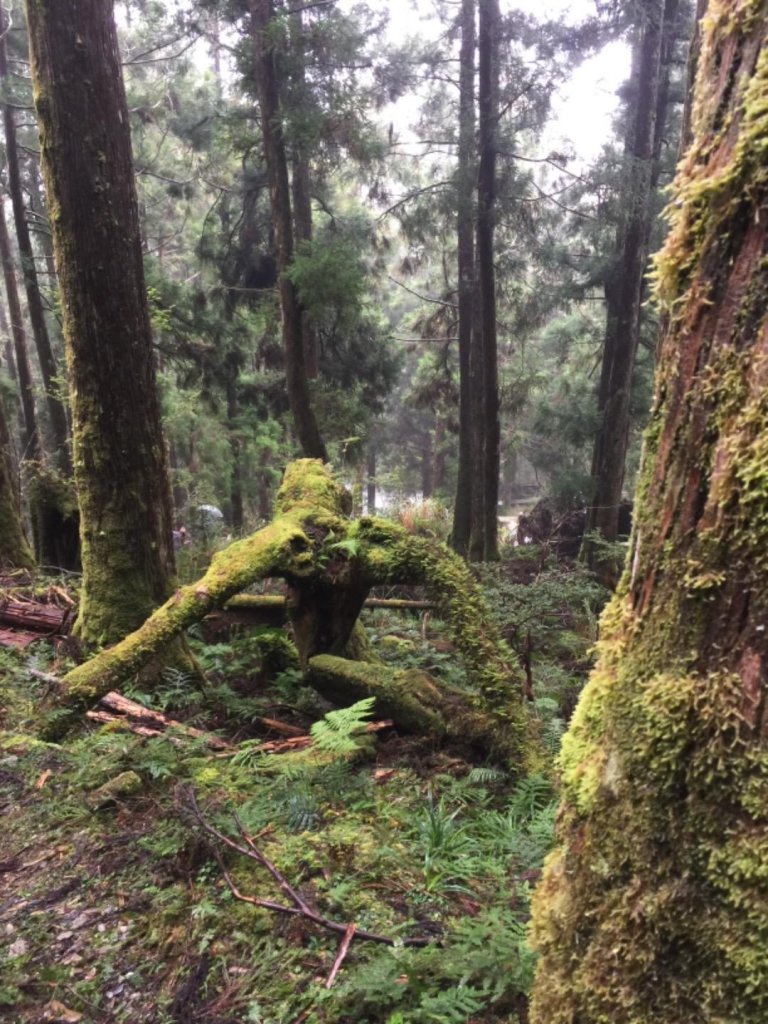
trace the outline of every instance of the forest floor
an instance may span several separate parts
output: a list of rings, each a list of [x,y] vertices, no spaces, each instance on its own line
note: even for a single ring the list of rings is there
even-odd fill
[[[232,746],[218,751],[178,727],[157,736],[141,736],[118,726],[89,723],[58,745],[33,738],[46,683],[31,676],[28,669],[49,670],[53,651],[44,643],[0,656],[0,1018],[12,1022],[200,1024],[408,1024],[522,1021],[534,958],[525,940],[530,892],[551,841],[555,806],[551,781],[543,775],[519,780],[463,749],[385,727],[365,733],[372,709],[361,705],[335,713],[305,686],[297,668],[267,669],[258,631],[207,642],[192,637],[207,683],[172,672],[149,693],[126,688],[124,695],[189,726],[213,732]],[[543,564],[532,553],[483,571],[488,595],[505,635],[533,680],[536,713],[553,756],[588,667],[596,613],[603,595],[579,567]],[[396,667],[420,667],[456,686],[468,686],[441,622],[428,618],[375,610],[364,619],[379,655]],[[289,732],[313,735],[310,745],[284,743]],[[392,944],[360,937],[370,931]]]

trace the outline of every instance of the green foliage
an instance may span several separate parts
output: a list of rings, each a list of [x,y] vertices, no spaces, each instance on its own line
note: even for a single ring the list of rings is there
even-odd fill
[[[319,721],[313,724],[311,734],[314,742],[319,750],[336,755],[343,755],[352,753],[359,749],[359,735],[366,723],[372,716],[375,698],[366,698],[347,708],[329,712]]]

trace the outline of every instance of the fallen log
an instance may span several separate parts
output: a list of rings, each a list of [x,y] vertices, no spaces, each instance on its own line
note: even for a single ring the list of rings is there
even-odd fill
[[[442,683],[438,683],[427,673],[417,669],[395,671],[385,666],[351,661],[329,655],[321,655],[310,659],[307,681],[322,696],[340,706],[350,705],[364,698],[375,697],[375,713],[390,718],[398,730],[407,733],[424,733],[465,743],[474,748],[508,759],[513,752],[513,743],[494,717],[473,706],[468,695]]]
[[[57,607],[56,605],[34,601],[21,601],[10,598],[0,598],[0,622],[6,624],[41,633],[54,634],[67,632],[72,618],[72,613],[71,609]]]
[[[303,670],[316,656],[352,656],[368,662],[373,659],[358,617],[370,589],[378,585],[419,584],[447,624],[476,692],[476,711],[494,726],[478,728],[478,736],[494,734],[493,750],[501,753],[512,771],[537,770],[542,760],[537,736],[523,701],[523,688],[519,668],[495,627],[478,584],[463,561],[443,545],[431,539],[411,535],[397,523],[373,517],[350,520],[346,517],[344,492],[319,460],[303,459],[289,465],[278,495],[276,519],[265,528],[216,554],[206,574],[197,582],[179,590],[132,634],[68,673],[62,681],[57,702],[73,709],[87,705],[144,669],[179,633],[266,576],[285,579],[287,590],[286,604]],[[461,731],[465,733],[472,715],[461,715]],[[449,700],[439,712],[450,718]]]
[[[169,729],[173,729],[191,738],[204,740],[212,750],[232,750],[232,745],[211,733],[184,724],[125,697],[117,692],[109,692],[102,697],[100,703],[107,711],[88,711],[85,716],[96,722],[122,725],[140,735],[160,735]]]

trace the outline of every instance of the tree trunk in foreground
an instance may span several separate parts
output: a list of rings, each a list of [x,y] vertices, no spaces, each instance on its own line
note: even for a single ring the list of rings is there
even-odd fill
[[[304,455],[327,461],[328,455],[313,411],[307,376],[301,308],[295,287],[286,272],[294,257],[294,236],[290,188],[284,135],[282,125],[275,55],[274,29],[275,23],[272,0],[250,0],[255,76],[260,109],[263,145],[269,180],[272,216],[278,253],[279,283],[287,390],[297,436]]]
[[[768,46],[768,3],[711,2],[703,30],[693,110],[694,141],[677,174],[669,240],[657,261],[658,289],[671,321],[661,346],[654,410],[649,424],[630,561],[616,596],[604,615],[598,661],[561,748],[562,796],[557,842],[534,900],[533,939],[541,954],[533,999],[534,1024],[763,1024],[768,1017],[768,505]]]
[[[170,593],[174,568],[170,501],[143,269],[127,110],[111,3],[100,0],[29,0],[27,5],[35,104],[40,125],[42,157],[61,290],[65,337],[72,390],[75,471],[81,515],[83,587],[78,629],[86,643],[112,643],[139,625]]]
[[[646,268],[651,210],[651,188],[654,160],[655,126],[661,80],[662,32],[665,0],[644,0],[639,9],[642,22],[633,63],[631,114],[624,155],[623,219],[618,232],[616,265],[606,286],[607,319],[598,402],[599,425],[594,447],[592,467],[592,499],[586,525],[585,555],[590,568],[599,573],[605,585],[614,586],[618,575],[615,559],[605,553],[602,544],[591,541],[589,534],[596,531],[603,541],[610,543],[617,541],[619,513],[629,439],[631,382],[639,340],[642,285]]]
[[[355,521],[348,520],[349,501],[319,460],[300,460],[289,465],[277,499],[277,515],[268,526],[216,554],[204,578],[179,590],[134,633],[70,672],[62,681],[61,703],[75,709],[93,702],[137,673],[172,639],[258,580],[275,576],[287,581],[287,605],[301,665],[324,692],[345,697],[374,695],[388,712],[394,711],[405,728],[433,721],[437,734],[458,735],[500,757],[515,773],[541,769],[537,733],[525,707],[521,678],[511,653],[498,635],[478,586],[465,563],[442,544],[411,535],[395,522],[367,516]],[[358,616],[371,586],[399,583],[422,584],[449,627],[476,693],[459,707],[457,694],[435,692],[434,686],[372,663]]]

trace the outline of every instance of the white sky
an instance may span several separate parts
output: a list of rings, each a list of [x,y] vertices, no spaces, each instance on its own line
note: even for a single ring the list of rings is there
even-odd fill
[[[553,119],[541,141],[542,152],[555,149],[573,151],[579,163],[587,164],[596,158],[603,144],[609,137],[612,117],[618,105],[617,90],[629,73],[629,49],[625,43],[617,42],[606,45],[602,51],[581,64],[558,92],[553,104]],[[390,15],[389,35],[394,40],[421,33],[429,35],[436,24],[431,16],[436,0],[386,0]],[[542,18],[560,19],[572,25],[594,13],[594,4],[589,0],[501,0],[502,13],[516,8]],[[415,117],[416,100],[405,97],[397,119],[399,128]],[[355,0],[340,0],[351,5]]]

